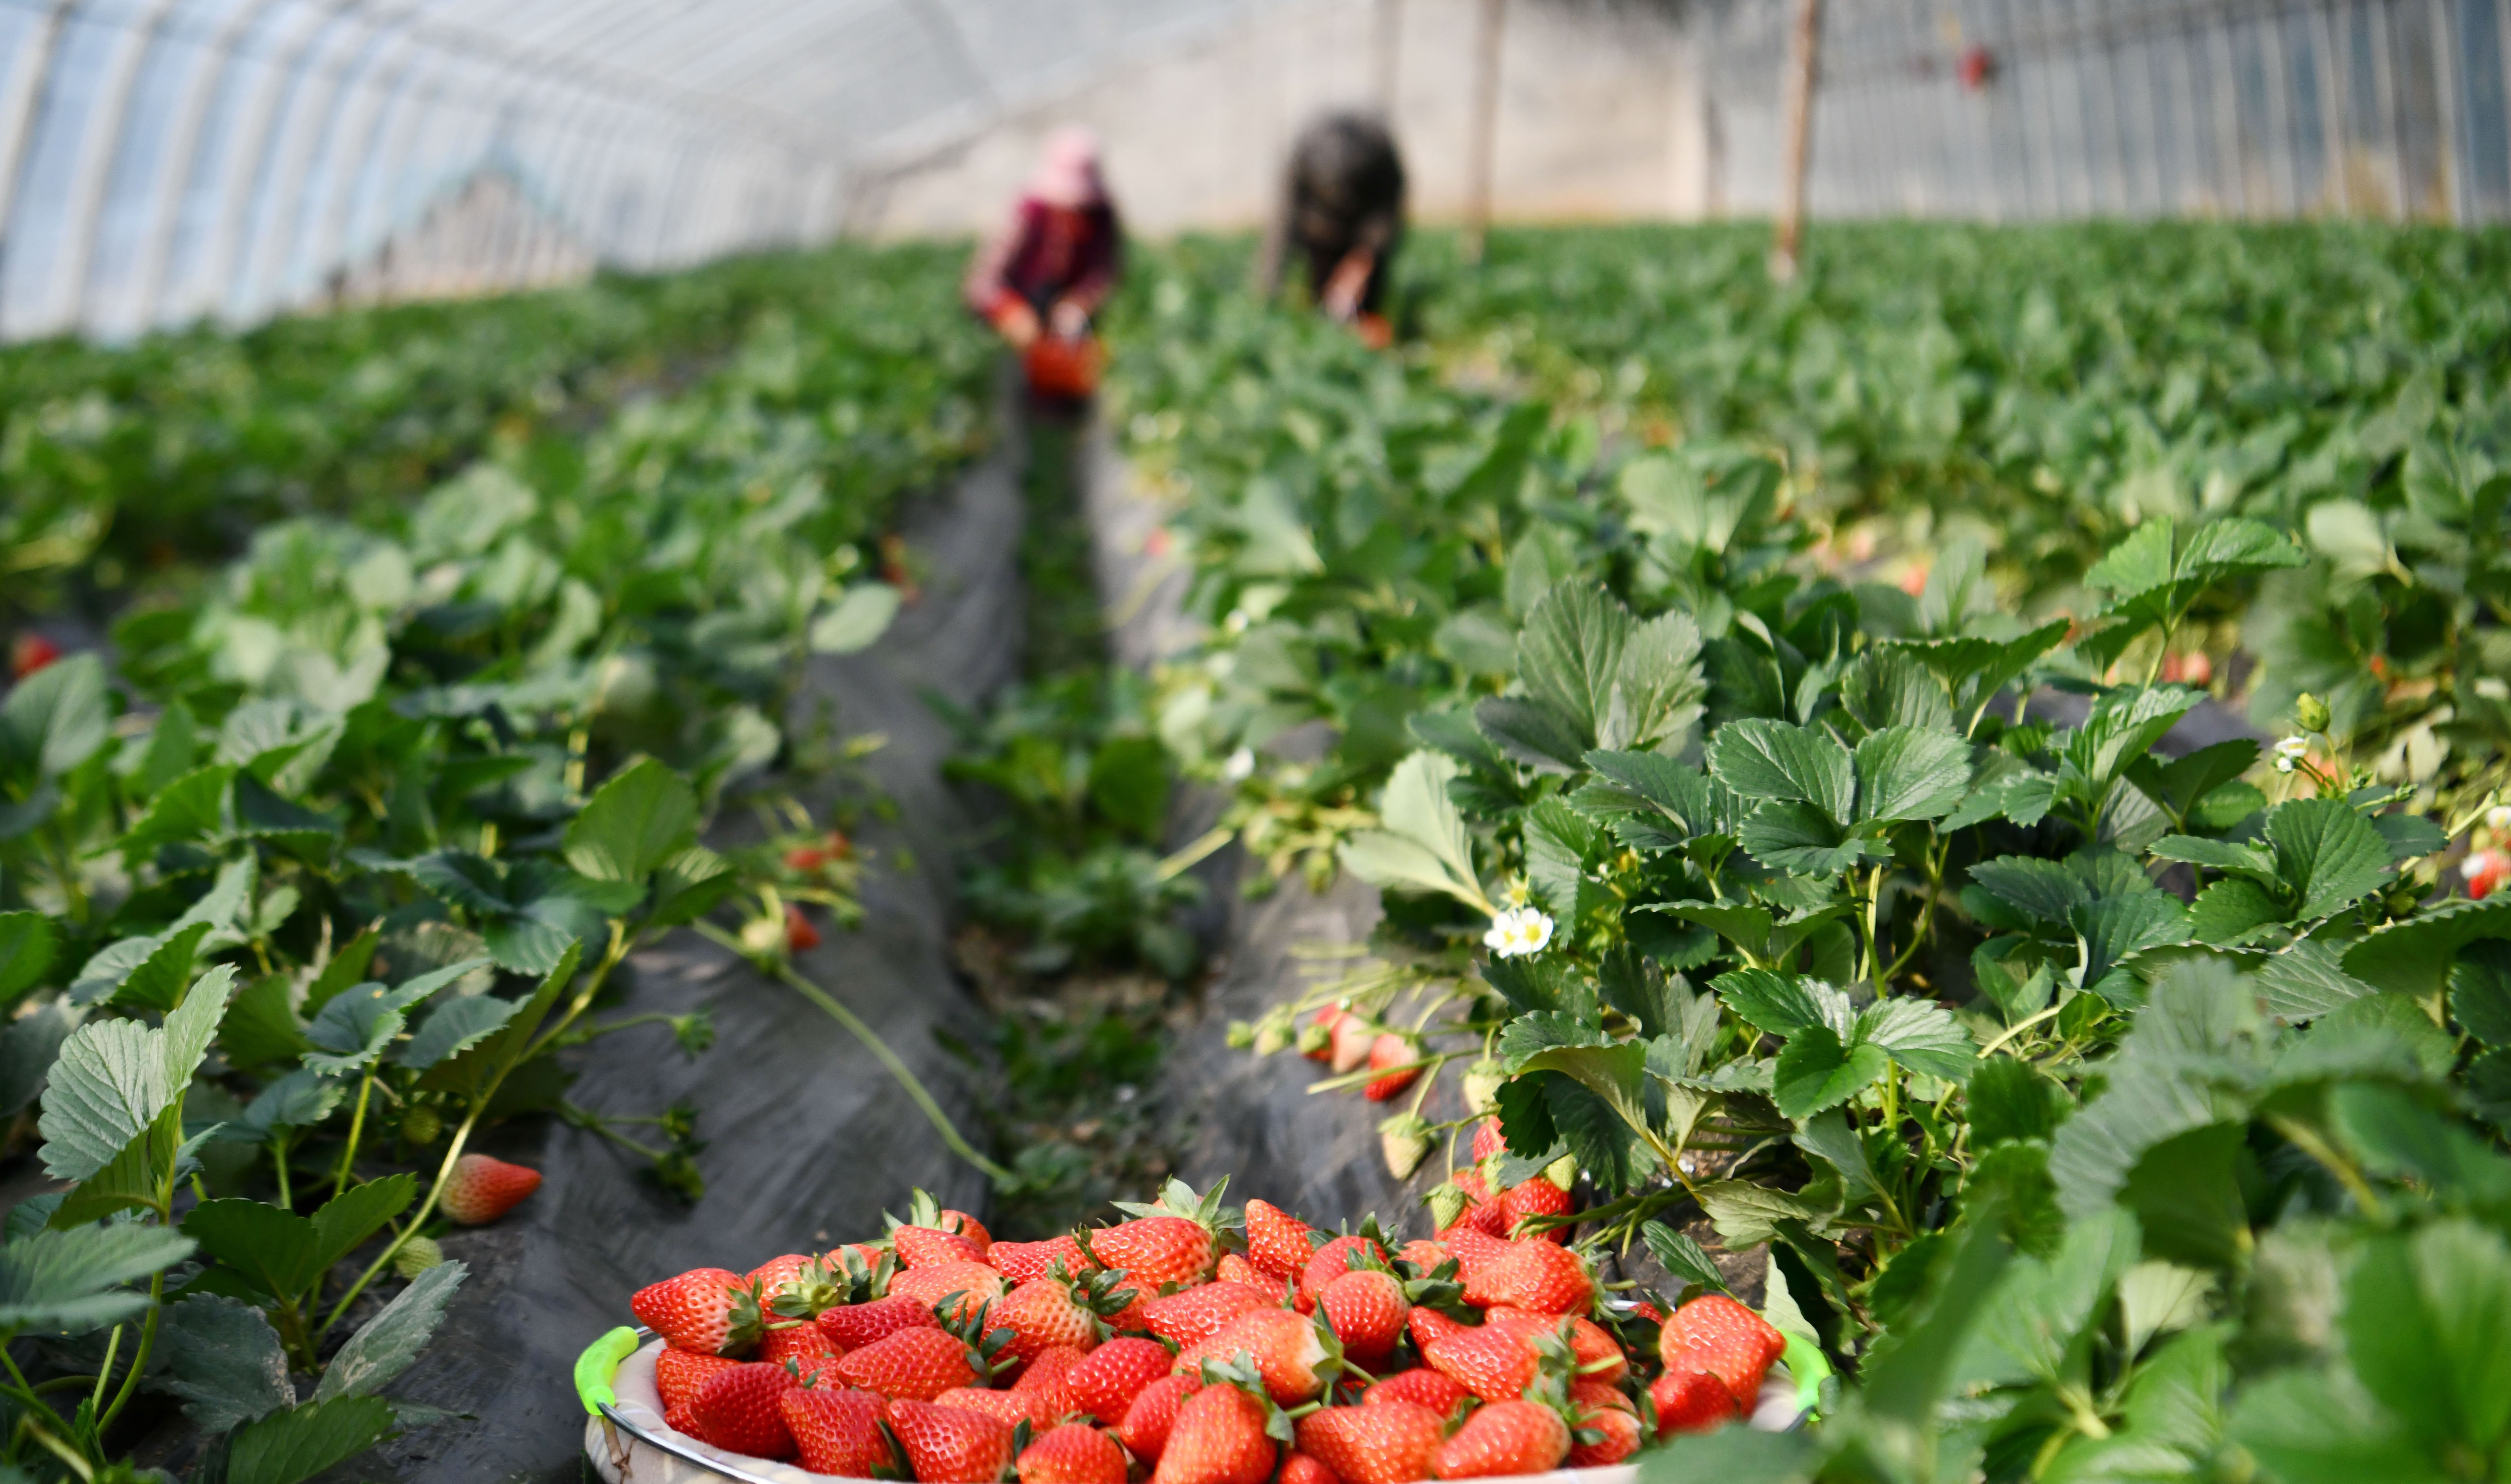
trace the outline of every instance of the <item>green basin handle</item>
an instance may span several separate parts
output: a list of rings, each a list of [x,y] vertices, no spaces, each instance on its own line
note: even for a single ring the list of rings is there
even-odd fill
[[[576,1390],[588,1413],[598,1416],[602,1405],[617,1403],[613,1385],[619,1365],[638,1348],[639,1340],[637,1329],[623,1326],[607,1332],[586,1349],[576,1360],[573,1373]]]
[[[1800,1335],[1786,1335],[1786,1346],[1782,1358],[1796,1383],[1797,1403],[1805,1416],[1810,1417],[1818,1412],[1822,1382],[1833,1374],[1832,1368],[1817,1345]]]

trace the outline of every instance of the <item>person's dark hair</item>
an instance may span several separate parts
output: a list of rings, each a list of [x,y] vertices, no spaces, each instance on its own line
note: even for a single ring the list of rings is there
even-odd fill
[[[1294,190],[1307,202],[1338,215],[1352,216],[1402,201],[1406,186],[1404,170],[1393,139],[1382,122],[1369,113],[1340,110],[1322,116],[1302,131],[1294,147],[1292,172]]]

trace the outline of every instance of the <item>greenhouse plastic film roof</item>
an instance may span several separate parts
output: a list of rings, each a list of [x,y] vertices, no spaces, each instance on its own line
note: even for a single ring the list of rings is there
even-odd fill
[[[1100,0],[1087,6],[1018,0],[0,0],[0,336],[85,329],[111,335],[207,316],[236,322],[352,290],[352,276],[453,201],[494,197],[506,209],[440,223],[440,232],[467,234],[456,255],[480,284],[518,282],[588,257],[637,268],[681,263],[733,248],[828,237],[842,222],[848,180],[883,156],[946,139],[1162,37],[1250,11],[1263,0]]]

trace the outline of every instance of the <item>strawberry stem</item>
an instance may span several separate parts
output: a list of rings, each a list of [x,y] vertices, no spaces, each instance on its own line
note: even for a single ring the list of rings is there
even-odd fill
[[[1012,1171],[979,1152],[960,1134],[929,1091],[907,1065],[868,1024],[815,983],[797,973],[789,963],[752,956],[736,936],[715,924],[702,919],[691,925],[704,934],[738,953],[789,985],[835,1019],[869,1049],[917,1105],[951,1151],[1002,1186],[1017,1179]]]

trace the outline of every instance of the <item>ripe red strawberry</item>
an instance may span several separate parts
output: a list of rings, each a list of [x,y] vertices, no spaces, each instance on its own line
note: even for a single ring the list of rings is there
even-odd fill
[[[1594,1285],[1581,1259],[1561,1246],[1542,1240],[1524,1240],[1511,1243],[1509,1252],[1484,1265],[1466,1268],[1463,1296],[1470,1305],[1506,1305],[1546,1313],[1567,1313],[1584,1310],[1593,1298]]]
[[[953,1294],[961,1295],[947,1313],[954,1319],[964,1319],[974,1314],[981,1305],[999,1304],[1005,1293],[1003,1278],[994,1269],[975,1261],[956,1261],[900,1273],[891,1280],[890,1295],[914,1299],[933,1309]]]
[[[21,681],[57,662],[62,653],[54,642],[39,634],[21,633],[13,640],[11,651],[11,667],[13,678]]]
[[[1542,1473],[1558,1467],[1568,1453],[1571,1440],[1568,1426],[1555,1409],[1533,1401],[1495,1401],[1476,1411],[1439,1450],[1432,1468],[1436,1478],[1447,1479]]]
[[[757,1343],[763,1323],[754,1290],[726,1269],[697,1269],[639,1290],[629,1302],[634,1316],[662,1336],[672,1348],[711,1354],[744,1354]]]
[[[974,1241],[956,1234],[923,1227],[902,1226],[891,1234],[901,1267],[910,1271],[941,1266],[946,1263],[975,1263],[984,1261],[985,1253]]]
[[[1121,1336],[1101,1345],[1065,1373],[1062,1384],[1072,1406],[1094,1417],[1104,1426],[1117,1427],[1125,1423],[1128,1412],[1144,1389],[1170,1373],[1175,1356],[1156,1341]]]
[[[1374,1405],[1326,1408],[1301,1419],[1296,1426],[1299,1451],[1315,1456],[1348,1484],[1407,1484],[1429,1477],[1432,1462],[1445,1439],[1443,1414],[1400,1399]]]
[[[450,1220],[464,1226],[477,1226],[495,1221],[539,1188],[543,1177],[539,1171],[472,1152],[459,1157],[440,1199],[440,1207]]]
[[[1247,1201],[1244,1214],[1249,1260],[1263,1274],[1277,1282],[1298,1278],[1313,1256],[1314,1247],[1309,1238],[1311,1227],[1264,1200],[1253,1199]]]
[[[982,1414],[1015,1427],[1024,1422],[1037,1423],[1034,1413],[1037,1400],[1036,1395],[980,1388],[951,1388],[932,1399],[935,1406],[954,1407]]]
[[[1341,1006],[1328,1006],[1317,1010],[1310,1021],[1315,1030],[1300,1034],[1299,1044],[1306,1058],[1318,1061],[1328,1061],[1333,1053],[1334,1030],[1347,1013]]]
[[[1428,1239],[1415,1239],[1406,1243],[1397,1255],[1400,1260],[1412,1264],[1425,1275],[1451,1260],[1453,1255],[1444,1243]]]
[[[1524,1333],[1498,1326],[1484,1326],[1438,1338],[1424,1348],[1424,1357],[1429,1365],[1452,1378],[1487,1402],[1519,1399],[1538,1375],[1538,1356],[1534,1345]]]
[[[980,1413],[917,1401],[892,1399],[888,1411],[891,1427],[907,1453],[915,1479],[922,1484],[993,1484],[1013,1464],[1015,1426]]]
[[[1127,1411],[1118,1431],[1121,1442],[1136,1457],[1154,1465],[1161,1455],[1182,1403],[1204,1386],[1198,1374],[1164,1375],[1141,1389]]]
[[[1113,1333],[1142,1336],[1148,1334],[1143,1316],[1144,1301],[1138,1292],[1134,1301],[1116,1313],[1109,1315],[1106,1322]]]
[[[1024,1363],[1051,1348],[1062,1347],[1083,1351],[1096,1347],[1101,1338],[1099,1317],[1074,1280],[1052,1274],[1015,1287],[994,1309],[986,1325],[1011,1329],[1014,1335],[1005,1351]]]
[[[1153,1476],[1154,1484],[1264,1484],[1274,1470],[1278,1447],[1266,1431],[1268,1413],[1263,1400],[1233,1385],[1209,1386],[1184,1400],[1164,1443]]]
[[[1342,1484],[1337,1475],[1323,1463],[1310,1455],[1295,1450],[1284,1457],[1278,1476],[1278,1484]]]
[[[1485,1117],[1477,1126],[1471,1149],[1471,1158],[1477,1165],[1504,1150],[1505,1142],[1501,1122],[1497,1117]]]
[[[1567,1462],[1570,1467],[1600,1467],[1620,1463],[1638,1449],[1642,1440],[1642,1427],[1634,1404],[1615,1387],[1599,1382],[1582,1381],[1571,1384],[1569,1395],[1577,1421],[1577,1431],[1593,1430],[1603,1435],[1596,1441],[1579,1441],[1574,1434]]]
[[[1067,1235],[1044,1241],[1028,1242],[993,1242],[986,1249],[985,1260],[1011,1283],[1024,1283],[1045,1275],[1057,1262],[1062,1261],[1068,1273],[1081,1273],[1088,1264],[1077,1243]]]
[[[979,1385],[984,1379],[965,1342],[938,1327],[907,1328],[845,1354],[838,1364],[839,1373],[849,1385],[872,1390],[891,1398],[929,1401],[950,1388]]]
[[[789,952],[793,953],[807,952],[821,945],[822,935],[798,904],[787,903],[785,909],[786,939]]]
[[[1315,1321],[1287,1310],[1266,1307],[1241,1315],[1220,1331],[1179,1353],[1174,1369],[1191,1371],[1204,1359],[1225,1360],[1243,1351],[1251,1355],[1268,1392],[1276,1403],[1288,1407],[1321,1395],[1335,1368],[1334,1350],[1328,1347]]]
[[[1021,1484],[1126,1484],[1128,1468],[1127,1459],[1115,1440],[1087,1424],[1070,1423],[1048,1429],[1019,1455],[1017,1465]]]
[[[1696,1369],[1708,1371],[1724,1383],[1741,1408],[1754,1406],[1766,1369],[1785,1350],[1785,1337],[1754,1312],[1724,1294],[1704,1294],[1681,1306],[1660,1331],[1660,1351],[1669,1370]]]
[[[1348,1271],[1331,1281],[1323,1290],[1317,1303],[1352,1361],[1366,1370],[1373,1370],[1389,1357],[1404,1335],[1410,1309],[1402,1281],[1389,1273],[1368,1269]]]
[[[1500,1197],[1499,1203],[1507,1234],[1540,1237],[1553,1242],[1565,1244],[1569,1236],[1568,1226],[1554,1227],[1539,1233],[1518,1234],[1518,1223],[1529,1217],[1566,1215],[1574,1208],[1570,1196],[1547,1178],[1539,1176],[1511,1188]]]
[[[1430,1344],[1445,1336],[1465,1332],[1471,1328],[1438,1310],[1416,1306],[1409,1315],[1407,1327],[1417,1349],[1425,1352]]]
[[[779,1398],[797,1384],[783,1365],[753,1361],[720,1371],[701,1386],[689,1404],[700,1437],[719,1448],[754,1457],[780,1460],[793,1457],[797,1448],[779,1408]]]
[[[1471,1397],[1472,1393],[1454,1379],[1433,1369],[1418,1367],[1398,1372],[1383,1378],[1367,1389],[1362,1397],[1363,1406],[1382,1405],[1389,1402],[1402,1401],[1424,1407],[1444,1418],[1452,1415],[1458,1405]]]
[[[1206,1278],[1217,1255],[1211,1231],[1192,1219],[1152,1215],[1090,1232],[1088,1249],[1101,1266],[1126,1272],[1129,1285],[1146,1299],[1159,1294],[1167,1284],[1193,1284]]]
[[[1378,1035],[1371,1044],[1367,1060],[1372,1070],[1403,1068],[1371,1081],[1364,1088],[1364,1096],[1371,1101],[1386,1101],[1401,1093],[1418,1078],[1421,1069],[1413,1064],[1421,1058],[1420,1047],[1408,1037],[1389,1032]]]
[[[828,1355],[800,1358],[782,1362],[795,1378],[797,1385],[814,1386],[830,1389],[844,1389],[845,1383],[837,1368],[843,1357],[833,1351]]]
[[[778,1405],[788,1428],[795,1442],[801,1466],[810,1472],[868,1480],[879,1469],[899,1470],[894,1445],[881,1426],[886,1414],[886,1399],[868,1390],[798,1387],[780,1394]]]
[[[1458,1263],[1460,1276],[1478,1273],[1510,1254],[1511,1244],[1481,1230],[1460,1224],[1442,1236],[1441,1240]]]
[[[981,1261],[989,1253],[992,1239],[986,1228],[972,1215],[950,1208],[943,1208],[940,1213],[939,1228],[967,1239],[977,1247]]]
[[[800,1287],[805,1271],[817,1260],[808,1254],[789,1253],[773,1258],[743,1275],[743,1282],[757,1284],[762,1301],[771,1301]]]
[[[1235,1283],[1215,1281],[1146,1302],[1141,1309],[1143,1322],[1151,1334],[1183,1350],[1217,1333],[1243,1313],[1274,1304],[1262,1290]]]
[[[839,1350],[815,1323],[804,1321],[793,1321],[778,1327],[769,1328],[763,1336],[755,1356],[762,1361],[780,1364],[789,1359],[803,1360],[836,1356]]]
[[[828,861],[827,852],[815,847],[804,846],[788,850],[783,858],[788,868],[804,873],[820,870]]]
[[[1299,1282],[1299,1297],[1311,1308],[1327,1285],[1350,1269],[1353,1255],[1364,1250],[1381,1262],[1386,1256],[1383,1246],[1366,1237],[1341,1236],[1333,1238],[1318,1248],[1301,1272]]]
[[[1032,1398],[1031,1415],[1042,1427],[1062,1419],[1076,1410],[1065,1378],[1086,1356],[1080,1350],[1067,1347],[1053,1347],[1041,1352],[1024,1367],[1010,1390]]]
[[[672,1430],[700,1441],[697,1423],[688,1403],[683,1401],[680,1405],[666,1408],[664,1425]]]
[[[1606,1330],[1582,1316],[1566,1316],[1570,1329],[1569,1341],[1576,1375],[1584,1380],[1616,1383],[1629,1371],[1628,1357],[1620,1345]],[[1534,1335],[1558,1334],[1565,1316],[1543,1314],[1508,1306],[1493,1306],[1485,1313],[1485,1325],[1514,1328]]]
[[[1469,1203],[1457,1220],[1439,1232],[1437,1239],[1450,1248],[1462,1264],[1472,1261],[1466,1255],[1471,1238],[1480,1237],[1491,1242],[1502,1239],[1505,1213],[1495,1201],[1474,1199],[1469,1194]],[[1460,1188],[1470,1171],[1456,1177]]]
[[[667,1348],[656,1354],[655,1369],[657,1389],[667,1409],[683,1405],[692,1399],[704,1382],[719,1372],[742,1363],[733,1357]]]
[[[814,1321],[833,1344],[846,1351],[859,1349],[906,1328],[939,1328],[931,1307],[902,1294],[821,1311]]]
[[[1735,1396],[1718,1378],[1703,1370],[1668,1369],[1648,1389],[1658,1417],[1658,1436],[1711,1430],[1737,1417],[1740,1411]]]
[[[1224,1253],[1218,1259],[1216,1270],[1216,1281],[1236,1283],[1269,1295],[1279,1288],[1279,1283],[1269,1278],[1247,1258],[1237,1253]]]

